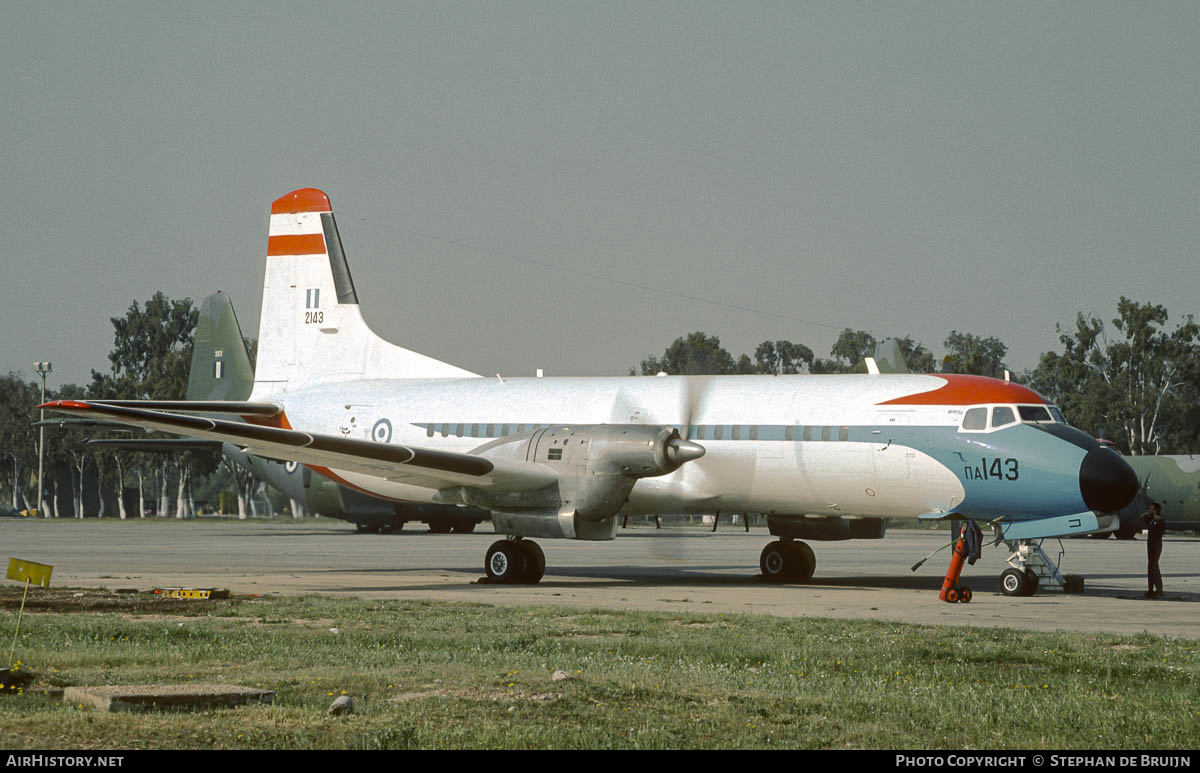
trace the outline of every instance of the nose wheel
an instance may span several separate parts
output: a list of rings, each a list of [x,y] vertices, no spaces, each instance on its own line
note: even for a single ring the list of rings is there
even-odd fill
[[[1033,596],[1037,592],[1040,582],[1038,576],[1030,569],[1019,570],[1013,567],[1004,571],[1001,576],[1001,586],[1003,594],[1009,596]]]
[[[545,554],[537,543],[521,539],[496,541],[488,550],[485,557],[485,571],[490,582],[501,584],[536,584],[543,578],[545,569]]]

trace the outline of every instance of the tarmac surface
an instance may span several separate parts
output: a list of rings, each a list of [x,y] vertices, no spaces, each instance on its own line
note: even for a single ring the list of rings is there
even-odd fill
[[[925,624],[1160,635],[1200,640],[1200,563],[1200,538],[1167,535],[1161,563],[1167,595],[1161,600],[1145,600],[1146,542],[1084,539],[1047,540],[1043,548],[1054,559],[1065,549],[1062,570],[1085,577],[1085,595],[1044,589],[1031,599],[1002,596],[998,576],[1007,567],[1005,546],[985,547],[981,561],[965,568],[962,581],[975,592],[971,604],[945,604],[936,598],[951,555],[943,550],[914,574],[909,567],[949,540],[945,531],[892,529],[885,540],[810,543],[817,555],[816,577],[807,585],[774,585],[758,581],[758,554],[772,538],[762,529],[722,524],[715,535],[706,526],[623,529],[614,542],[538,540],[547,555],[546,577],[534,586],[482,584],[484,552],[497,537],[485,523],[475,535],[433,535],[416,523],[393,535],[356,534],[349,525],[325,519],[232,521],[220,519],[52,520],[0,518],[0,544],[7,556],[53,565],[53,586],[150,589],[156,587],[218,587],[240,594],[321,594],[370,598],[447,600],[504,605],[546,604],[683,612],[764,614],[852,619],[875,619]]]

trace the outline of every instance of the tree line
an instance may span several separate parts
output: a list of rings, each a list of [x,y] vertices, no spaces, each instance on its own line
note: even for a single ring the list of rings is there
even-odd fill
[[[910,371],[917,373],[960,373],[1005,378],[1025,384],[1059,406],[1069,423],[1095,436],[1111,440],[1122,453],[1138,455],[1200,453],[1200,331],[1190,314],[1172,328],[1166,308],[1158,304],[1134,302],[1122,296],[1117,305],[1117,316],[1106,323],[1098,316],[1078,313],[1073,328],[1058,327],[1061,350],[1044,352],[1035,368],[1012,373],[1004,361],[1009,349],[1000,339],[952,330],[942,343],[946,353],[940,364],[926,346],[909,336],[895,339]],[[676,339],[660,356],[648,355],[629,374],[654,375],[661,372],[678,375],[841,373],[866,372],[863,358],[874,355],[877,341],[870,332],[844,328],[826,358],[817,357],[809,346],[785,340],[766,340],[757,346],[752,357],[744,353],[736,357],[722,347],[717,336],[698,331]]]
[[[1200,453],[1200,330],[1190,315],[1172,327],[1166,307],[1121,298],[1111,321],[1079,313],[1072,328],[1058,327],[1061,350],[1042,353],[1035,368],[1010,375],[1013,380],[1028,385],[1059,406],[1070,423],[1095,436],[1111,439],[1124,454]],[[15,510],[35,509],[52,514],[69,509],[81,514],[88,496],[84,481],[119,493],[115,498],[99,496],[95,515],[129,517],[122,490],[137,488],[138,516],[145,514],[142,502],[150,500],[157,515],[193,515],[197,498],[215,500],[228,491],[242,517],[255,512],[257,481],[216,452],[194,451],[164,454],[85,446],[88,437],[132,435],[72,424],[46,430],[46,470],[70,469],[70,475],[46,474],[46,501],[36,502],[39,384],[10,373],[0,378],[0,482]],[[133,302],[122,317],[113,317],[114,341],[108,373],[93,372],[87,385],[68,384],[46,392],[46,399],[185,399],[197,313],[190,299],[173,300],[158,292],[143,305]],[[875,354],[877,340],[869,331],[843,329],[826,357],[819,357],[807,344],[769,339],[737,358],[721,346],[718,336],[697,331],[675,339],[660,356],[648,355],[628,375],[768,374],[818,374],[864,372],[863,358]],[[939,363],[928,347],[908,336],[895,339],[910,371],[917,373],[959,373],[1004,377],[1008,348],[1000,339],[952,330],[942,343],[946,353]],[[273,509],[272,497],[261,497],[266,509]],[[253,361],[253,341],[246,341]]]
[[[216,451],[194,450],[166,453],[86,446],[89,438],[149,438],[165,436],[105,427],[48,413],[45,437],[43,497],[38,502],[37,483],[39,433],[37,425],[41,385],[26,381],[16,372],[0,377],[0,484],[13,510],[35,510],[53,516],[67,513],[126,518],[144,516],[148,510],[163,516],[187,517],[196,513],[197,495],[215,509],[226,491],[230,506],[236,501],[239,516],[246,517],[257,509],[255,494],[260,484]],[[108,356],[111,367],[107,373],[92,371],[89,383],[47,388],[45,399],[185,399],[198,312],[191,299],[173,300],[158,292],[142,306],[135,300],[122,317],[113,317],[114,345]],[[270,496],[260,498],[267,509],[274,507]],[[126,489],[137,489],[137,497],[122,496]],[[253,341],[246,342],[253,358]]]

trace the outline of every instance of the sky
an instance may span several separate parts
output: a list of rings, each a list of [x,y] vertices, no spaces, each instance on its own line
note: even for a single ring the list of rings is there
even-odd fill
[[[734,356],[775,338],[805,343],[823,357],[845,327],[917,339],[940,357],[950,330],[1001,338],[1012,370],[1031,369],[1080,311],[1112,320],[1120,296],[1165,305],[1174,324],[1197,308],[1200,190],[1200,4],[1193,2],[743,2],[245,3],[19,2],[0,3],[0,370],[35,380],[34,361],[52,360],[51,388],[109,370],[113,318],[160,290],[173,299],[229,292],[246,335],[257,333],[269,203],[292,189],[314,186],[330,195],[364,315],[376,332],[398,344],[486,375],[620,375],[693,329],[716,335]]]

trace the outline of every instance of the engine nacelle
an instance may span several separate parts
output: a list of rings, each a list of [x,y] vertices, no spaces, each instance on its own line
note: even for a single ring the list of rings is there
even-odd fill
[[[554,536],[581,539],[612,539],[615,534],[615,515],[626,502],[637,479],[672,473],[688,461],[702,457],[706,449],[681,437],[676,428],[650,425],[585,425],[549,427],[502,438],[474,451],[485,458],[502,458],[543,464],[558,473],[557,483],[534,492],[498,492],[467,488],[442,493],[445,497],[492,510],[494,525],[499,532],[529,536]]]

